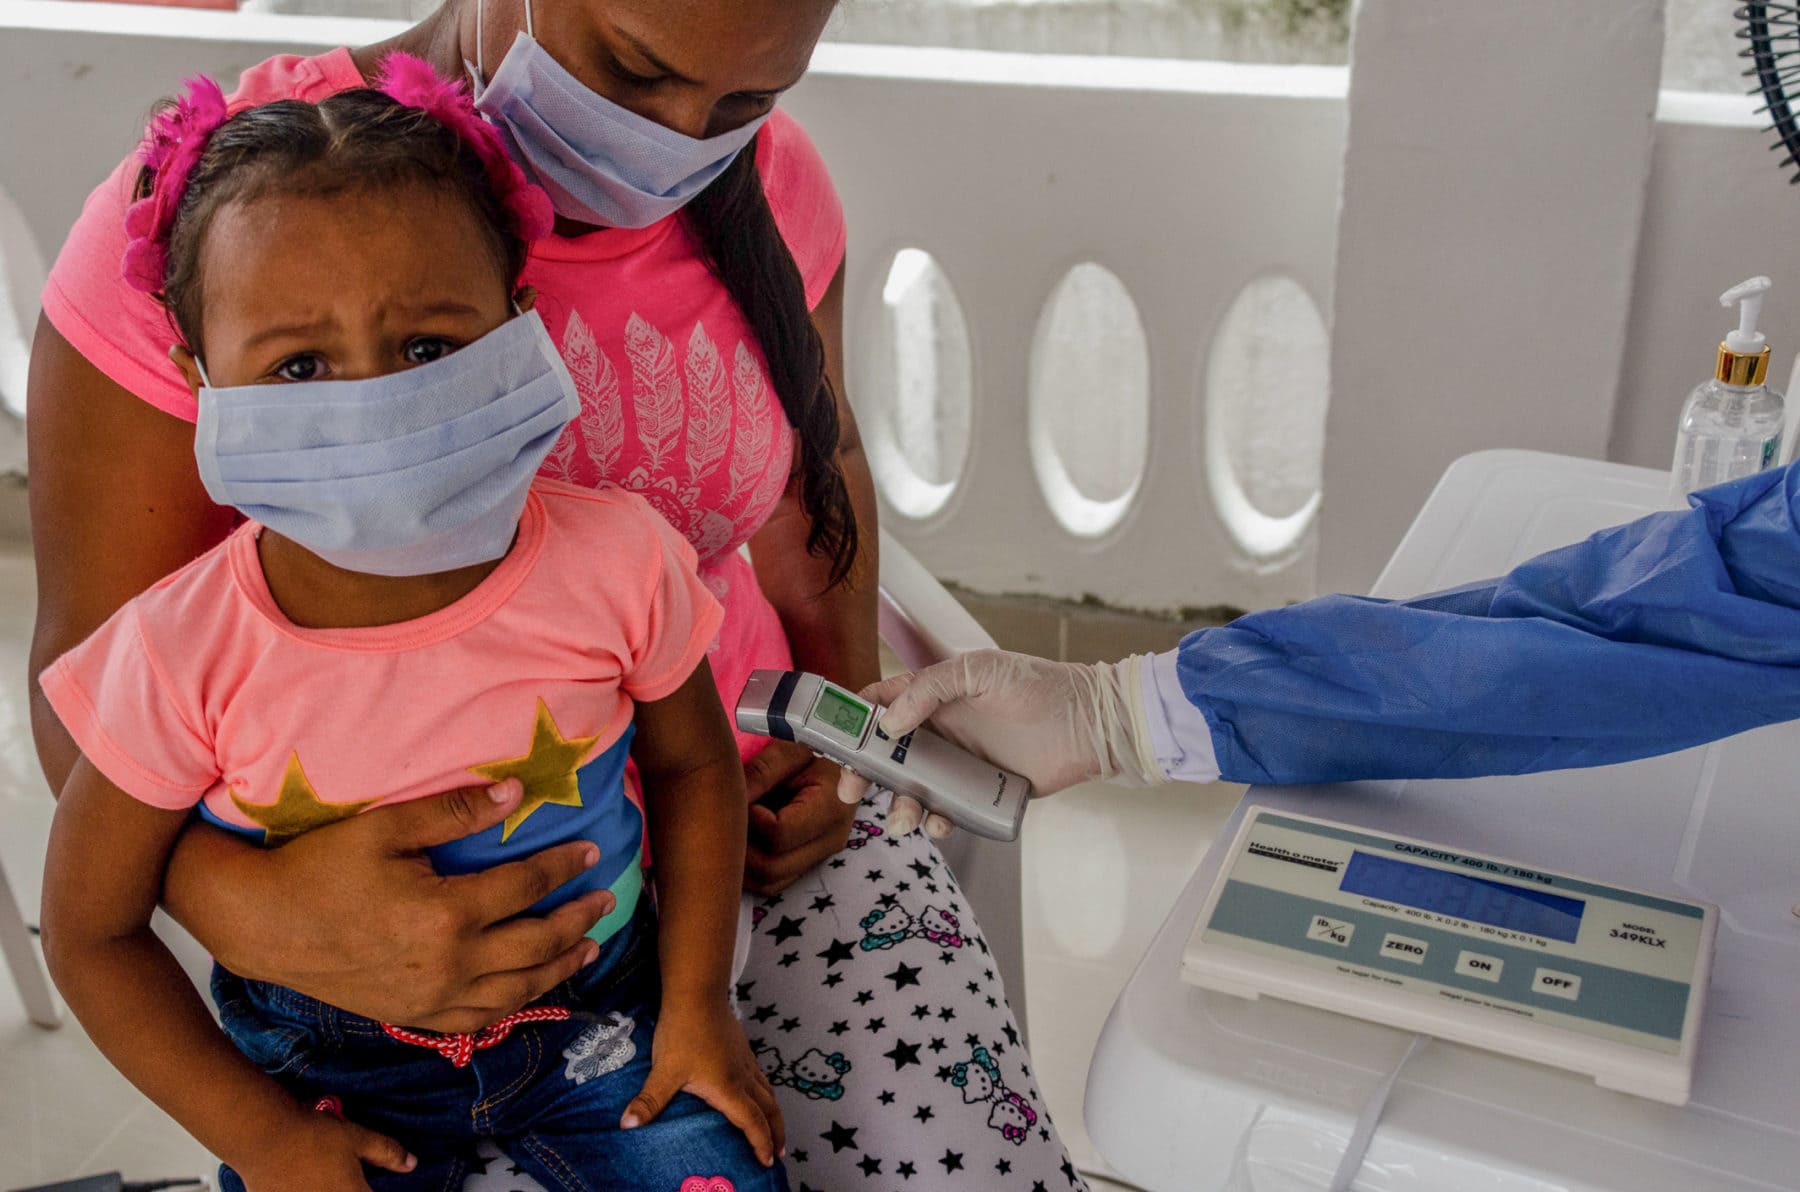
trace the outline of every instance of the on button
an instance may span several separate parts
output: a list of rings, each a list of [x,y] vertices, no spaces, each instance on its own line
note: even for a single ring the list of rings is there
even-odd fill
[[[1578,999],[1581,982],[1581,978],[1575,975],[1541,968],[1536,970],[1532,986],[1534,992],[1567,1000],[1574,1001]]]
[[[1459,955],[1454,971],[1459,975],[1491,982],[1499,982],[1504,962],[1499,958],[1462,950]]]

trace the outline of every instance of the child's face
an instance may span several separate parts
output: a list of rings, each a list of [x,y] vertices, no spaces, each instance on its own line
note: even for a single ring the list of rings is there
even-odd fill
[[[202,335],[207,373],[213,386],[372,378],[411,368],[442,357],[500,326],[511,314],[507,282],[486,246],[477,218],[465,205],[424,186],[404,186],[319,196],[271,196],[229,205],[216,213],[201,251]],[[191,355],[179,348],[172,355],[197,391],[200,379]],[[530,306],[529,292],[515,296],[522,307]]]

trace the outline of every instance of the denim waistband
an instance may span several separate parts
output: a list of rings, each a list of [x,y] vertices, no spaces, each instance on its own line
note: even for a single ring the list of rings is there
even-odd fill
[[[211,981],[213,997],[223,1016],[260,1019],[268,1023],[304,1028],[322,1044],[367,1043],[402,1046],[388,1035],[381,1023],[281,985],[243,978],[215,963]],[[657,918],[644,899],[630,921],[603,944],[595,961],[530,1004],[534,1006],[565,1006],[581,1018],[583,1007],[605,1004],[610,993],[641,974],[646,965],[650,966],[649,980],[656,980]]]

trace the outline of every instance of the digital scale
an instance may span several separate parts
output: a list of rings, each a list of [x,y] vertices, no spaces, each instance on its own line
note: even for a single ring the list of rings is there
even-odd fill
[[[1182,957],[1183,976],[1203,987],[1251,998],[1264,994],[1586,1073],[1602,1086],[1678,1105],[1687,1101],[1716,927],[1716,908],[1560,874],[1466,851],[1301,815],[1256,808],[1242,821]]]
[[[752,673],[736,705],[735,720],[742,731],[800,743],[884,789],[911,796],[932,812],[979,836],[1005,841],[1015,840],[1032,790],[1028,779],[984,761],[923,727],[893,739],[879,727],[883,710],[815,674],[797,671],[758,670]]]

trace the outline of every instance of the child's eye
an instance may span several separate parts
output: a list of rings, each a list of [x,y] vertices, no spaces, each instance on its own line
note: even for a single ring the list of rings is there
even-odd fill
[[[324,371],[324,363],[318,355],[308,353],[293,356],[285,359],[276,365],[271,373],[281,381],[300,382],[318,380]]]
[[[426,364],[446,356],[456,350],[457,344],[440,337],[419,337],[408,342],[403,353],[408,362],[414,364]]]

